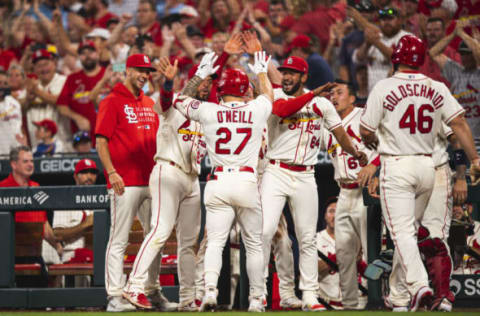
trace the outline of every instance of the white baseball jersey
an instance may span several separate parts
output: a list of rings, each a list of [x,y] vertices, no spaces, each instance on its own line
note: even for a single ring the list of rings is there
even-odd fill
[[[329,274],[321,279],[319,279],[319,292],[321,297],[330,301],[331,300],[341,302],[342,300],[339,275],[337,272]],[[324,229],[316,234],[316,243],[318,251],[322,252],[326,256],[336,253],[335,246],[335,240],[328,233],[326,229]]]
[[[480,262],[474,258],[467,254],[464,254],[461,264],[454,270],[452,274],[462,275],[463,274],[480,274]],[[474,231],[473,235],[467,237],[467,245],[470,247],[474,247],[474,244],[480,244],[480,222],[474,220]]]
[[[448,137],[453,134],[453,132],[450,127],[448,127],[443,121],[440,125],[440,128],[434,143],[434,149],[432,157],[434,162],[435,167],[440,166],[448,162],[449,156],[447,152],[448,143]]]
[[[20,145],[20,143],[16,139],[16,134],[21,134],[22,119],[22,115],[21,106],[18,101],[14,98],[10,96],[6,96],[4,100],[0,101],[0,155],[8,155],[11,149]]]
[[[357,159],[343,150],[333,134],[324,129],[323,130],[324,133],[322,141],[323,142],[322,147],[326,149],[328,154],[329,155],[335,170],[335,175],[334,177],[336,181],[356,181],[357,175],[361,168],[360,164]],[[364,152],[368,157],[369,163],[377,157],[377,153],[366,148],[361,140],[359,129],[361,115],[363,110],[359,108],[353,108],[355,109],[342,120],[342,124],[346,132],[350,137],[352,142],[357,149]]]
[[[388,74],[391,69],[391,63],[390,58],[386,58],[385,56],[376,46],[372,45],[369,49],[367,53],[368,57],[367,71],[368,75],[368,87],[370,92],[378,81],[387,78]],[[399,39],[405,35],[412,35],[412,34],[401,29],[397,34],[389,38],[385,37],[381,32],[380,35],[380,40],[385,46],[393,48],[397,45]],[[358,63],[357,54],[356,56],[358,50],[355,50],[352,57],[354,63]]]
[[[288,164],[303,165],[313,165],[317,164],[319,148],[322,135],[322,126],[331,131],[341,125],[341,120],[334,107],[330,101],[325,98],[316,96],[310,101],[298,112],[286,118],[273,115],[268,119],[268,141],[269,147],[266,155],[268,159],[279,160]],[[274,100],[286,99],[290,99],[295,97],[286,95],[280,87],[274,90]],[[306,94],[309,91],[304,88]]]
[[[185,118],[181,113],[172,106],[165,112],[159,113],[159,126],[157,134],[157,152],[155,156],[155,160],[159,159],[173,162],[180,166],[185,173],[195,173],[200,174],[201,170],[200,162],[205,155],[206,149],[202,127],[199,123]],[[176,99],[177,95],[175,95],[174,100]]]
[[[229,102],[221,102],[217,104],[209,102],[204,102],[188,97],[178,98],[174,103],[175,107],[186,117],[190,119],[201,123],[203,127],[205,135],[207,151],[213,166],[248,166],[254,169],[257,168],[259,153],[262,142],[262,133],[267,119],[270,115],[272,111],[272,103],[266,96],[262,95],[247,103],[239,101]]]
[[[434,143],[441,120],[447,124],[453,119],[464,111],[443,83],[433,80],[420,73],[406,72],[397,72],[393,77],[382,80],[375,86],[368,98],[365,110],[361,118],[361,125],[372,132],[377,131],[379,142],[378,152],[381,154],[396,155],[433,154]]]

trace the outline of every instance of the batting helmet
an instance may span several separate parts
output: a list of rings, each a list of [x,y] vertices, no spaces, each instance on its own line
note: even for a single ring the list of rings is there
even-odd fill
[[[241,97],[245,95],[248,90],[249,84],[249,80],[246,74],[242,70],[238,69],[227,69],[223,71],[219,81],[217,91],[220,96],[227,95],[231,95]]]
[[[426,48],[422,40],[417,37],[413,35],[404,35],[398,42],[392,54],[391,59],[393,64],[402,64],[407,65],[413,67],[419,67],[424,64]]]

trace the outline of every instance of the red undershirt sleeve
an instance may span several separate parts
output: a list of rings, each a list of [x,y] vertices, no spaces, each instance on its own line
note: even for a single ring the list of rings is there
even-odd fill
[[[301,109],[307,103],[315,97],[312,91],[298,97],[286,100],[284,99],[279,99],[273,103],[272,113],[280,117],[284,118],[289,116],[295,113]]]

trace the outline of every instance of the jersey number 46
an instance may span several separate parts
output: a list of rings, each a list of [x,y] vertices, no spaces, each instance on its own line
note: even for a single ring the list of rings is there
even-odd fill
[[[409,129],[410,134],[415,134],[417,130],[422,134],[426,134],[431,132],[433,125],[433,117],[429,116],[428,113],[432,113],[435,111],[433,106],[429,104],[422,104],[416,112],[414,104],[410,104],[407,108],[405,112],[399,122],[399,129]]]

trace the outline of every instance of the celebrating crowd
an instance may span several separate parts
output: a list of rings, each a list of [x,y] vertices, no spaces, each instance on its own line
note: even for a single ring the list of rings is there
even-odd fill
[[[280,307],[322,312],[328,308],[364,309],[365,282],[359,279],[366,270],[366,208],[363,204],[362,188],[367,186],[371,196],[380,197],[385,224],[395,245],[389,291],[385,298],[386,306],[397,312],[425,308],[450,312],[455,298],[449,287],[452,262],[447,241],[451,220],[462,218],[462,212],[453,212],[453,204],[461,208],[467,197],[466,165],[480,168],[478,153],[480,146],[480,70],[479,4],[470,1],[388,0],[335,1],[331,0],[197,0],[83,0],[15,0],[0,3],[0,155],[9,155],[13,173],[0,186],[31,186],[29,177],[33,172],[32,157],[54,156],[64,153],[98,153],[104,169],[111,206],[111,229],[106,254],[105,280],[108,297],[107,311],[125,311],[137,308],[188,311],[216,309],[222,250],[233,228],[240,233],[246,249],[246,265],[249,282],[249,311],[264,312],[266,303],[268,264],[273,251],[279,281]],[[325,150],[332,161],[340,193],[337,199],[325,206],[326,229],[317,234],[318,196],[314,167],[320,150]],[[178,244],[179,305],[171,303],[162,294],[158,280],[162,248],[175,227]],[[126,283],[123,274],[123,260],[132,223],[137,215],[146,234]],[[207,211],[203,251],[195,250],[200,230],[200,162],[207,153],[213,165],[203,197]],[[300,300],[295,293],[294,259],[282,212],[287,201],[298,245]],[[75,174],[76,184],[89,185],[98,170],[92,161],[83,162]],[[61,256],[64,245],[58,242],[59,231],[49,226],[48,242]],[[454,153],[455,178],[450,168],[447,145]],[[480,253],[479,243],[473,238],[470,248]],[[146,203],[148,211],[141,215],[138,210]],[[463,263],[456,262],[457,271]]]

